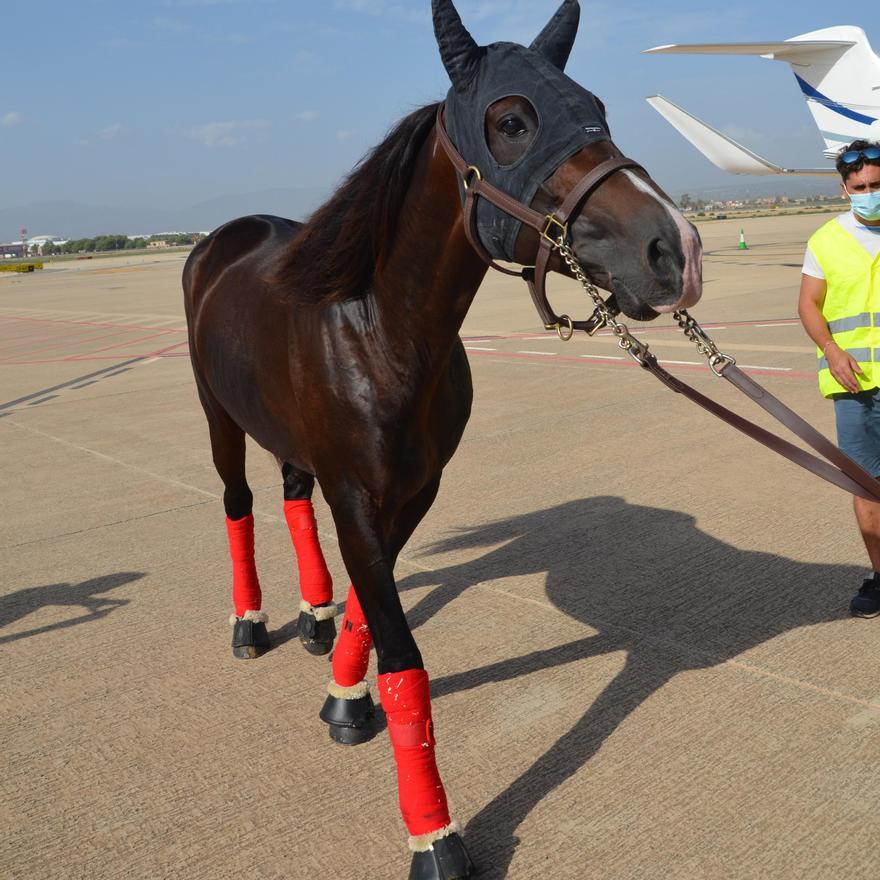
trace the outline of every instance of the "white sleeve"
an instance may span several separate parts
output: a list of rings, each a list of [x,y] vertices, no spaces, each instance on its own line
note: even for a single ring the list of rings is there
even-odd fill
[[[820,265],[808,246],[805,253],[803,266],[802,270],[802,274],[824,280],[825,275]]]

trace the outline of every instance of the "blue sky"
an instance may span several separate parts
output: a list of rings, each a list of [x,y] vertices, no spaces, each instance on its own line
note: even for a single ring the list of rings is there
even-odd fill
[[[100,205],[185,206],[221,195],[287,187],[330,187],[404,112],[443,96],[448,86],[430,26],[430,0],[89,0],[43,0],[39,4],[4,0],[0,13],[2,88],[0,92],[0,208],[62,198]],[[641,56],[641,50],[665,42],[777,40],[837,23],[863,26],[877,49],[880,23],[870,4],[859,4],[846,14],[816,0],[730,0],[726,2],[586,2],[568,73],[605,100],[615,141],[672,193],[731,182],[684,142],[643,100],[658,91],[773,160],[798,165],[821,163],[822,144],[787,65],[751,58]],[[530,42],[559,4],[554,0],[459,0],[457,8],[479,43],[501,39]]]

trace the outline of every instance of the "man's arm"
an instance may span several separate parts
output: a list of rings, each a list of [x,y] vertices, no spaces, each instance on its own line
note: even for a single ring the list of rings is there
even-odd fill
[[[826,281],[803,273],[799,296],[798,311],[801,322],[810,337],[823,352],[828,363],[831,374],[844,388],[853,393],[858,393],[860,388],[854,374],[862,374],[857,361],[835,343],[821,312],[827,289]]]

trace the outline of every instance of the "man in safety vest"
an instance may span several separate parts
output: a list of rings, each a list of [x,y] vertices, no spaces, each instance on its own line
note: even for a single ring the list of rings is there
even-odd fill
[[[841,189],[850,200],[852,210],[826,223],[808,240],[799,299],[799,315],[806,331],[818,347],[818,373],[820,392],[834,402],[839,447],[871,474],[880,477],[880,145],[857,139],[838,155],[836,166],[842,178]],[[856,517],[874,571],[851,601],[851,612],[858,617],[880,616],[880,504],[856,496],[854,503]]]

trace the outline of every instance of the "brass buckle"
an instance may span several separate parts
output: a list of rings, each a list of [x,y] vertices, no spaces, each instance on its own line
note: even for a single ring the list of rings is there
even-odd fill
[[[558,322],[550,324],[545,324],[545,330],[555,330],[560,339],[564,342],[568,341],[573,337],[574,333],[573,321],[567,314],[562,314]]]
[[[470,165],[466,170],[462,180],[464,190],[467,191],[470,187],[469,179],[472,174],[475,177],[477,181],[482,181],[482,176],[478,166]]]
[[[585,329],[589,337],[595,336],[598,331],[608,326],[608,320],[597,307],[587,322],[589,326]]]
[[[545,218],[547,222],[544,229],[541,233],[541,237],[555,246],[558,242],[558,238],[553,238],[550,234],[550,229],[554,226],[560,230],[562,239],[565,240],[568,235],[568,224],[558,220],[554,214],[548,214]]]

